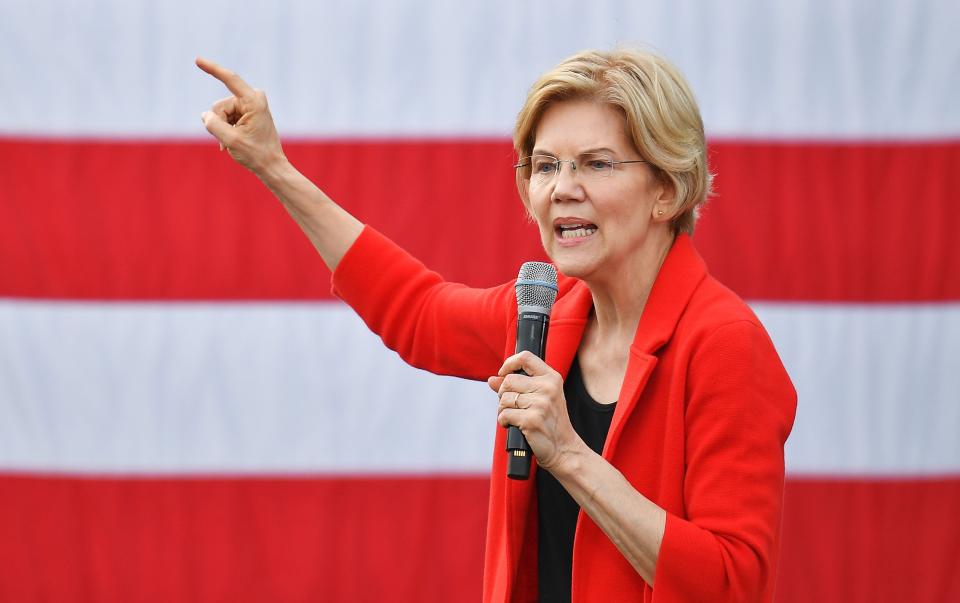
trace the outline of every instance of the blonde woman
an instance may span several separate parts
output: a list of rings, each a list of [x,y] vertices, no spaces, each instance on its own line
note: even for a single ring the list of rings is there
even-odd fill
[[[506,480],[506,454],[494,455],[484,577],[484,601],[771,601],[775,584],[784,471],[783,448],[795,418],[795,391],[764,328],[743,301],[710,276],[690,237],[711,187],[703,127],[695,100],[681,74],[665,60],[647,51],[586,52],[563,61],[533,84],[514,131],[518,193],[525,208],[538,225],[544,250],[561,274],[545,361],[529,353],[513,354],[517,306],[512,283],[482,291],[444,281],[370,227],[360,224],[286,161],[264,95],[227,70],[200,58],[197,65],[224,83],[232,94],[203,114],[204,125],[234,159],[255,173],[283,204],[331,268],[335,290],[405,361],[432,372],[486,380],[499,397],[499,424],[519,426],[535,454],[536,468],[529,482]],[[504,449],[505,430],[499,429],[494,448]],[[371,278],[371,266],[390,267]]]

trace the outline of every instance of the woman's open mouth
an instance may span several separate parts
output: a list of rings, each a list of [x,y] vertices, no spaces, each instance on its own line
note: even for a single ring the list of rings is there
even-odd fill
[[[579,224],[568,224],[558,225],[555,229],[557,235],[560,240],[571,240],[585,238],[595,233],[598,229],[596,225],[584,222]]]

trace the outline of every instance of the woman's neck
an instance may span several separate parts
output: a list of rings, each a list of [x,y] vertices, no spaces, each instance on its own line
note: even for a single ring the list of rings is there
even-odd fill
[[[673,232],[666,229],[664,232],[652,232],[647,244],[616,269],[605,273],[602,278],[586,280],[593,298],[593,310],[588,328],[595,342],[619,347],[626,341],[626,346],[620,349],[629,349],[653,285],[675,238]]]

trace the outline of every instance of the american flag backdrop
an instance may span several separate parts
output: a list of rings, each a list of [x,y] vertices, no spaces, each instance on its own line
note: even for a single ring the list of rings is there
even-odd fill
[[[108,0],[0,0],[0,601],[477,601],[497,400],[484,384],[439,377],[407,367],[330,293],[329,272],[290,218],[257,179],[232,162],[203,129],[199,114],[228,92],[192,65],[195,55],[211,57],[267,91],[289,158],[336,200],[448,278],[483,287],[509,280],[523,261],[544,257],[535,230],[525,219],[514,187],[509,130],[536,75],[581,48],[642,44],[661,51],[685,73],[700,101],[718,191],[703,213],[694,240],[714,275],[749,301],[768,329],[799,392],[798,416],[789,442],[778,601],[960,601],[960,5],[955,0],[655,1],[530,2],[354,1],[213,2]]]

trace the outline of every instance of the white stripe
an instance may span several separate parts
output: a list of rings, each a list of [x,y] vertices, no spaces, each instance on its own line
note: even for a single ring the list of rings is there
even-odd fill
[[[0,310],[0,467],[34,470],[97,472],[355,472],[482,471],[489,465],[497,399],[485,384],[435,376],[409,367],[380,343],[348,308],[338,303],[300,304],[103,304],[2,302]]]
[[[955,0],[808,0],[803,2],[656,0],[597,0],[593,2],[516,2],[509,0],[463,3],[438,0],[327,2],[304,0],[250,3],[238,11],[234,2],[104,0],[94,3],[53,0],[4,0],[0,5],[0,76],[5,90],[0,132],[34,135],[147,136],[203,136],[198,115],[225,91],[191,65],[197,53],[222,61],[267,91],[284,136],[449,135],[508,135],[526,91],[539,73],[581,48],[645,43],[662,51],[686,73],[698,95],[710,134],[717,137],[862,138],[923,138],[960,136],[960,114],[954,101],[960,97],[960,47],[956,35],[960,6]]]
[[[753,305],[772,337],[798,391],[798,410],[794,430],[787,444],[787,469],[794,474],[943,474],[960,472],[960,369],[960,304],[849,305],[765,303]]]
[[[483,384],[438,377],[407,367],[380,343],[346,307],[334,302],[310,304],[97,304],[7,301],[0,306],[0,468],[47,471],[164,473],[217,472],[485,472],[490,464],[496,400]],[[774,339],[800,394],[797,422],[787,446],[788,470],[793,474],[888,475],[960,472],[960,370],[960,305],[888,306],[765,304],[755,306]]]

